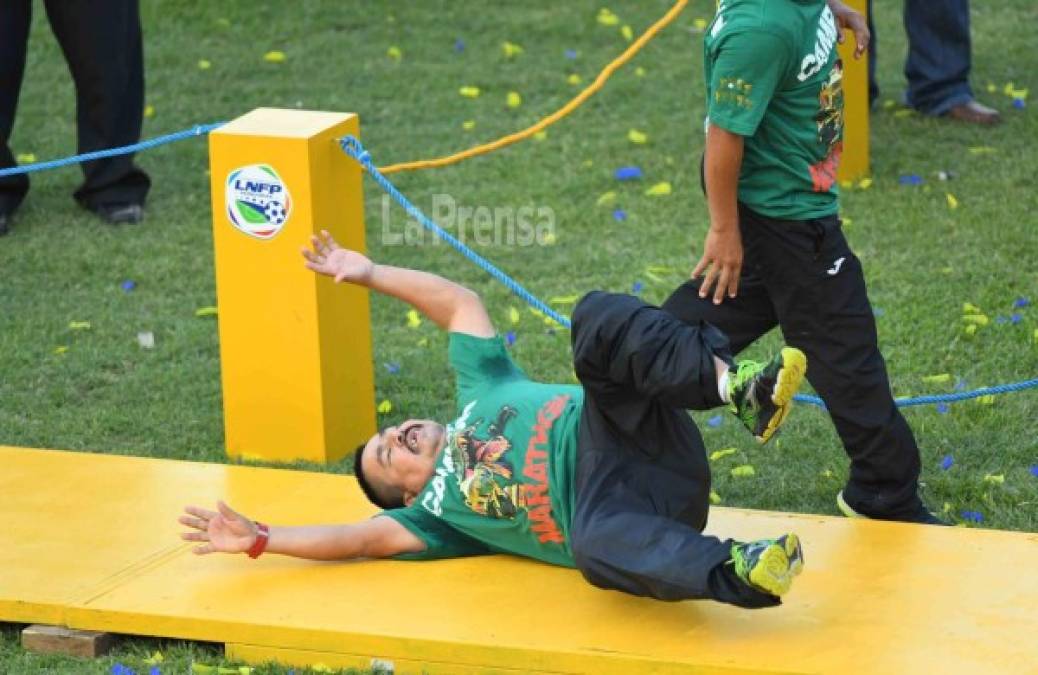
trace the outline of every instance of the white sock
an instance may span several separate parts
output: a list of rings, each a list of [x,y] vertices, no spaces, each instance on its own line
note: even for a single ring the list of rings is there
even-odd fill
[[[726,403],[730,403],[728,388],[729,376],[729,368],[728,364],[715,357],[715,369],[718,374],[717,383],[719,397]]]

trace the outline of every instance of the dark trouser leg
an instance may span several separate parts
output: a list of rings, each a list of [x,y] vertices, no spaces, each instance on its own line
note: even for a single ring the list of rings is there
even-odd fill
[[[598,586],[666,600],[708,598],[752,608],[778,604],[777,598],[754,591],[735,580],[727,566],[732,542],[702,535],[709,507],[710,472],[699,432],[683,408],[705,408],[719,405],[713,358],[729,359],[725,337],[709,325],[689,326],[631,296],[591,293],[578,304],[573,316],[574,367],[586,391],[580,427],[575,508],[570,533],[575,562],[587,580]]]
[[[9,139],[12,131],[24,70],[27,44],[31,19],[31,0],[4,0],[0,5],[0,168],[9,168],[15,165],[15,159],[9,146]],[[29,179],[24,174],[0,178],[0,214],[11,214],[23,200],[29,188]]]
[[[905,67],[905,75],[908,82],[906,100],[909,105],[926,114],[941,115],[953,107],[972,100],[973,94],[968,81],[971,65],[971,45],[968,0],[905,0],[904,22],[909,44],[909,52]]]
[[[46,0],[46,7],[50,23],[64,53],[76,86],[77,106],[78,148],[80,153],[137,143],[140,138],[144,100],[143,56],[138,0]],[[85,208],[94,209],[105,204],[143,203],[150,186],[149,176],[133,165],[133,155],[123,155],[82,164],[85,180],[73,195]]]

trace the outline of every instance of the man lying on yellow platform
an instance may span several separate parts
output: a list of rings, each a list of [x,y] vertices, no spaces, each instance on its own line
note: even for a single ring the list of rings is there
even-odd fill
[[[296,527],[271,527],[248,519],[220,501],[217,512],[190,506],[179,521],[193,530],[180,536],[200,543],[194,553],[275,553],[316,560],[364,558],[431,559],[506,552],[579,569],[587,580],[598,587],[666,600],[706,598],[750,608],[777,606],[804,562],[796,534],[743,544],[702,534],[709,508],[710,471],[702,439],[687,410],[728,406],[761,443],[768,441],[785,419],[807,368],[802,352],[786,347],[770,363],[732,362],[726,337],[708,323],[686,324],[633,296],[591,292],[577,304],[572,319],[573,363],[580,386],[532,382],[511,359],[477,293],[436,275],[376,264],[358,252],[340,248],[326,231],[303,251],[307,268],[341,282],[360,285],[405,301],[450,333],[448,359],[456,377],[458,417],[445,426],[432,420],[410,420],[382,430],[356,451],[354,472],[366,496],[385,511],[361,523]]]

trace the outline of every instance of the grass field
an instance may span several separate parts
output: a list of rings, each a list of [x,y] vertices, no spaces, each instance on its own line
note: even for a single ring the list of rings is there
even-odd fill
[[[144,225],[111,228],[78,209],[69,196],[81,177],[75,168],[37,174],[10,236],[0,239],[0,444],[224,462],[216,322],[194,316],[196,308],[215,304],[206,144],[199,138],[164,147],[138,157],[154,181]],[[437,1],[397,2],[202,3],[144,0],[148,117],[144,138],[236,116],[260,105],[358,112],[365,144],[380,164],[444,154],[525,126],[560,106],[578,90],[566,78],[575,73],[586,83],[626,45],[617,27],[603,27],[594,20],[600,5],[588,2],[478,5]],[[973,2],[973,83],[981,100],[1002,108],[1007,122],[990,131],[906,113],[897,104],[905,44],[898,1],[877,0],[882,98],[873,120],[873,185],[844,193],[848,237],[864,263],[883,347],[897,397],[1020,381],[1038,375],[1038,307],[1017,300],[1038,301],[1037,183],[1038,119],[1030,108],[1014,109],[1003,87],[1038,87],[1032,32],[1038,10],[1030,0]],[[430,209],[435,195],[448,195],[460,206],[551,208],[556,241],[546,246],[485,245],[476,248],[543,298],[563,298],[594,288],[629,291],[637,284],[646,299],[659,302],[688,274],[708,222],[696,175],[703,114],[700,35],[694,27],[714,3],[697,2],[587,104],[540,139],[446,169],[396,175],[393,180],[420,208]],[[983,527],[1038,531],[1038,391],[905,412],[923,451],[924,499],[955,521],[980,512]],[[736,447],[736,453],[715,462],[715,488],[726,505],[835,514],[834,496],[846,478],[847,460],[827,417],[815,408],[800,407],[778,443],[758,449],[727,415],[716,427],[708,414],[699,416],[709,450]],[[394,207],[386,221],[381,190],[369,179],[365,182],[369,252],[377,261],[438,271],[481,291],[501,329],[515,331],[514,357],[536,379],[570,381],[568,332],[550,330],[505,290],[445,246],[385,246],[385,232],[402,232],[406,217]],[[394,403],[382,423],[419,415],[444,419],[453,413],[444,338],[430,326],[407,328],[406,308],[393,300],[373,299],[377,399]],[[39,7],[12,148],[42,160],[72,154],[75,148],[74,97],[64,62]],[[117,662],[147,673],[143,658],[158,648],[168,656],[162,672],[187,672],[192,661],[222,664],[216,647],[132,641],[96,663],[23,654],[13,627],[0,630],[0,672],[108,673]],[[670,7],[665,0],[612,8],[638,33]],[[979,306],[992,321],[971,336],[964,333],[963,303]],[[647,177],[639,184],[615,182],[612,171],[627,164],[640,166]],[[646,197],[645,189],[662,180],[673,184],[670,196]],[[779,344],[772,334],[748,354],[762,357]],[[143,330],[155,334],[155,349],[143,351],[135,338]],[[756,477],[733,478],[730,468],[752,463]],[[508,60],[501,42],[519,43],[524,53]],[[269,49],[287,54],[282,64],[262,60]],[[618,192],[616,205],[595,205],[606,191]],[[630,128],[648,134],[647,144],[630,143]],[[521,92],[522,106],[507,108],[506,93]],[[923,185],[901,186],[899,176],[922,176]],[[457,93],[465,85],[481,87],[476,100]],[[90,322],[90,330],[70,330],[72,321]],[[518,326],[508,320],[512,307],[521,311]]]

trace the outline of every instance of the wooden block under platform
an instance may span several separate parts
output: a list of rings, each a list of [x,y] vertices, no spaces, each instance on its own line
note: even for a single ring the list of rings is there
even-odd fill
[[[22,645],[25,650],[40,653],[57,653],[72,656],[94,658],[105,655],[113,646],[115,637],[112,633],[77,630],[59,626],[41,625],[27,626],[22,632]]]

